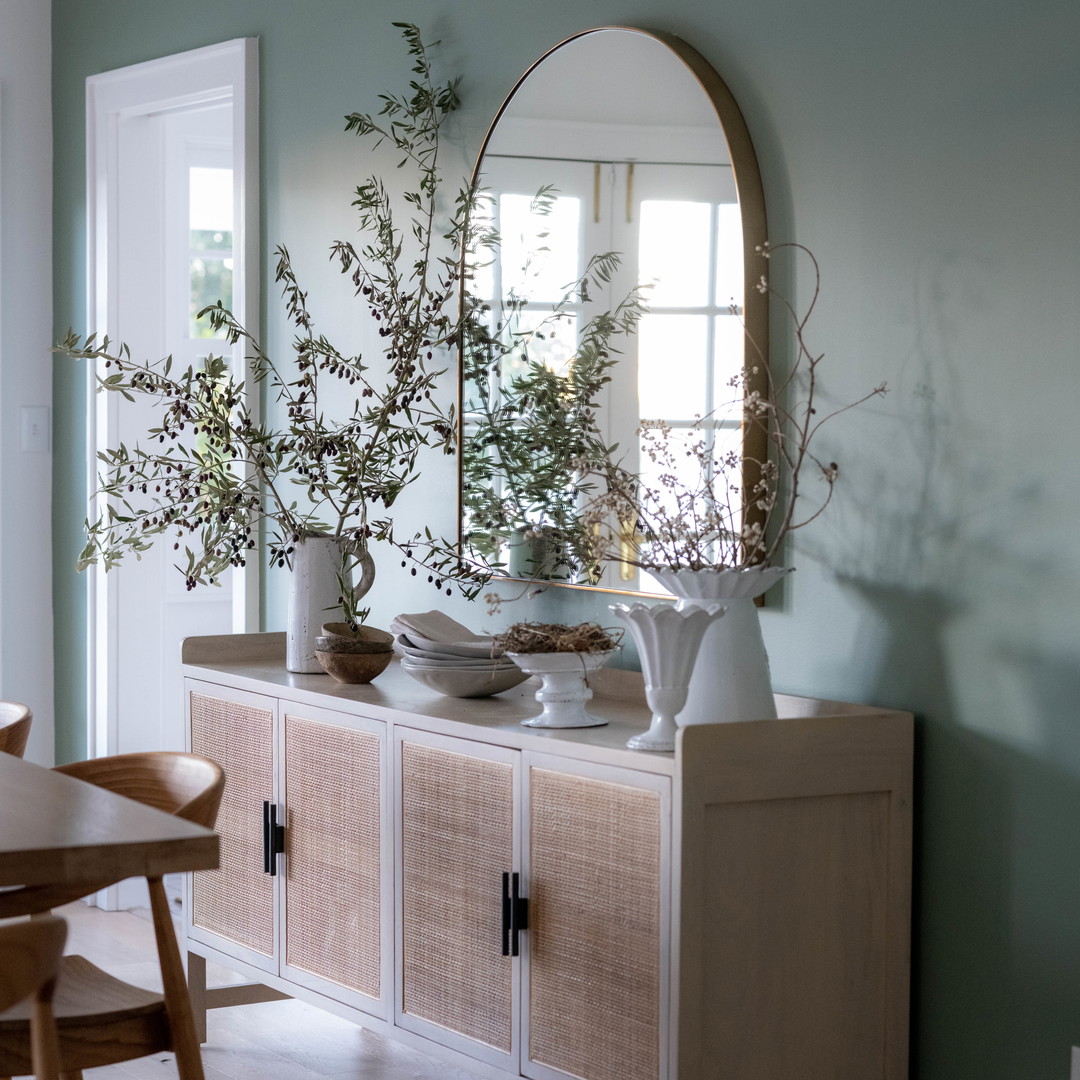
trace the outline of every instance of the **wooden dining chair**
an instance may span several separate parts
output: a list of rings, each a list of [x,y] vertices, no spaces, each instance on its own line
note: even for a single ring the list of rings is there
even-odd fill
[[[62,1080],[82,1080],[82,1070],[173,1050],[180,1080],[204,1080],[200,1049],[172,919],[162,879],[150,876],[147,880],[164,993],[155,993],[130,985],[108,974],[81,956],[64,956],[57,979],[54,1006],[58,1026]],[[193,754],[164,752],[122,755],[63,766],[56,770],[209,828],[214,826],[224,785],[224,773],[214,761]],[[100,881],[75,887],[35,886],[0,892],[0,917],[46,911],[116,882],[105,863]],[[0,1014],[0,1078],[27,1074],[31,1067],[29,1011],[23,1005]]]
[[[0,701],[0,752],[5,752],[21,758],[24,754],[32,722],[32,712],[28,706],[10,701]]]
[[[62,918],[47,916],[0,927],[0,1012],[27,998],[33,1002],[30,1020],[31,1057],[33,1075],[39,1080],[56,1080],[59,1076],[59,1049],[57,1031],[53,1010],[53,998],[58,970],[67,934],[67,924]]]

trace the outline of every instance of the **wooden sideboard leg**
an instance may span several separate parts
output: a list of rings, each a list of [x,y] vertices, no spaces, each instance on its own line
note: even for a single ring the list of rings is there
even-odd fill
[[[289,1000],[291,995],[258,983],[251,983],[213,987],[207,986],[207,962],[205,956],[187,951],[187,975],[188,993],[197,1039],[201,1044],[207,1041],[207,1010],[281,1000]]]
[[[196,1034],[199,1044],[205,1044],[207,1037],[206,970],[206,957],[187,951],[187,970],[188,986]]]
[[[249,983],[209,988],[206,991],[206,1009],[212,1009],[290,999],[291,995],[258,983]]]

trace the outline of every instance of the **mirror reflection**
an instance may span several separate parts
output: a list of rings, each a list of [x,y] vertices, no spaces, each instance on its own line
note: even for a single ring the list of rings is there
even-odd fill
[[[658,589],[627,562],[597,562],[579,522],[581,508],[595,495],[603,477],[583,477],[580,464],[602,452],[652,486],[665,486],[641,448],[642,424],[663,421],[676,439],[702,429],[718,455],[743,452],[742,407],[729,407],[747,358],[747,329],[763,325],[764,296],[745,297],[746,252],[765,238],[757,168],[746,138],[735,166],[717,110],[743,123],[722,82],[682,45],[638,30],[609,28],[578,35],[549,52],[520,81],[493,124],[477,165],[480,216],[495,238],[466,276],[466,288],[481,325],[462,350],[462,543],[465,554],[511,577],[628,591]],[[758,200],[748,215],[747,197]]]

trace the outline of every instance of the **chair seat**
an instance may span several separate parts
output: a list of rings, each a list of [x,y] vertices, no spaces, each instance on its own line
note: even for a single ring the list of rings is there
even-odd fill
[[[132,1059],[172,1048],[171,1037],[162,994],[133,986],[108,974],[83,957],[71,955],[63,958],[54,999],[54,1011],[59,1032],[62,1071],[75,1071]],[[31,1006],[26,1001],[0,1014],[0,1076],[17,1076],[31,1072],[27,1034]]]

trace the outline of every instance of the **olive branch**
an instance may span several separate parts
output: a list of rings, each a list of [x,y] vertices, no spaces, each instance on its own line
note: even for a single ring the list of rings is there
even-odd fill
[[[443,185],[439,156],[443,126],[459,105],[455,82],[436,83],[427,46],[414,25],[398,22],[412,63],[408,94],[382,96],[378,114],[355,113],[346,117],[346,130],[376,147],[386,143],[401,153],[399,168],[411,169],[416,183],[396,198],[376,175],[357,186],[354,202],[364,243],[337,241],[329,257],[350,280],[378,329],[382,355],[377,361],[339,348],[318,331],[307,292],[303,290],[286,247],[277,247],[275,281],[281,286],[285,313],[295,329],[291,357],[277,361],[221,301],[198,313],[229,346],[242,345],[251,379],[277,401],[282,420],[261,420],[246,403],[250,389],[224,356],[212,354],[180,371],[171,359],[138,360],[127,346],[92,333],[84,338],[70,331],[54,351],[94,363],[97,390],[153,405],[156,422],[138,442],[101,451],[97,496],[103,513],[85,523],[87,540],[77,563],[79,570],[98,562],[107,570],[170,536],[188,588],[215,582],[230,568],[244,566],[264,534],[270,564],[287,565],[295,544],[310,535],[335,536],[355,558],[374,540],[393,544],[440,589],[452,581],[467,596],[475,596],[487,577],[461,560],[456,546],[425,531],[401,538],[388,511],[417,476],[419,456],[430,448],[452,454],[456,444],[456,410],[438,396],[438,356],[458,346],[462,313],[456,305],[461,261],[468,249],[474,196],[468,184],[457,193],[448,221],[440,220],[439,198]],[[362,614],[350,609],[351,596],[343,588],[342,603],[347,619]]]

